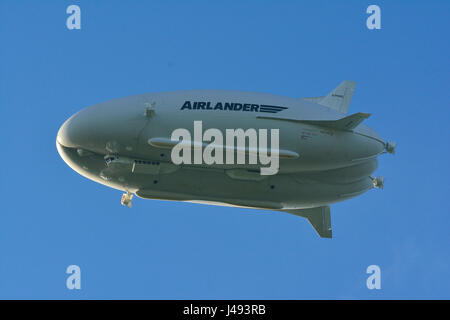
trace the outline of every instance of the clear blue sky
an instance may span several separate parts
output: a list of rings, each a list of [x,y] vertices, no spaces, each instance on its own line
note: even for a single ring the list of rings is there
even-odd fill
[[[0,92],[1,132],[0,298],[106,298],[194,299],[403,298],[450,298],[449,133],[449,1],[443,1],[184,1],[11,1],[0,0]],[[385,190],[372,190],[357,198],[332,206],[333,240],[320,239],[306,220],[286,214],[182,203],[136,199],[131,210],[120,205],[121,193],[85,179],[70,169],[57,154],[55,143],[57,129],[68,117],[85,106],[128,95],[180,89],[235,89],[263,92],[295,97],[327,94],[343,80],[354,80],[358,85],[349,111],[373,113],[367,123],[383,137],[398,142],[397,155],[382,155],[376,174],[386,177]],[[82,291],[66,290],[66,266],[78,264],[82,271]],[[366,9],[371,3],[381,6],[382,30],[369,31],[366,27]],[[66,9],[71,3],[81,6],[82,29],[70,31],[66,28]],[[382,274],[382,290],[366,289],[366,267],[372,264],[380,265]]]

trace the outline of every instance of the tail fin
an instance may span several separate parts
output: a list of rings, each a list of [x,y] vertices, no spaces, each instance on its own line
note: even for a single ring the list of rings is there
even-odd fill
[[[302,98],[305,100],[311,101],[322,105],[339,111],[343,113],[347,113],[348,111],[356,83],[352,81],[344,81],[330,93],[326,96],[322,97],[306,98]]]
[[[345,130],[349,131],[355,128],[362,122],[369,117],[370,117],[370,113],[365,113],[359,112],[343,118],[336,120],[297,120],[297,122],[305,123],[314,125],[321,126],[337,130]]]
[[[307,209],[297,209],[279,210],[285,212],[306,218],[308,220],[320,237],[325,238],[332,238],[332,232],[330,212],[330,206],[325,206],[321,207]]]

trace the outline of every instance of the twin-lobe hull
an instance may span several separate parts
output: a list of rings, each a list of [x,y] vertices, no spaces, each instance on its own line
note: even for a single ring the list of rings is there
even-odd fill
[[[207,168],[181,165],[176,167],[168,162],[156,161],[136,164],[136,160],[132,160],[128,158],[120,158],[121,164],[106,166],[102,156],[91,154],[81,158],[77,149],[64,147],[58,144],[58,149],[63,158],[75,170],[88,178],[117,189],[125,191],[130,191],[143,198],[182,201],[188,201],[220,205],[229,205],[258,208],[273,209],[280,209],[307,208],[320,206],[352,198],[372,188],[372,180],[368,177],[377,167],[377,159],[370,160],[352,167],[324,171],[280,174],[270,176],[262,176],[258,174],[249,174],[245,169],[233,170],[226,170],[219,168]]]
[[[370,177],[377,167],[377,156],[384,152],[395,153],[395,143],[385,143],[373,130],[361,123],[371,115],[364,113],[346,115],[355,83],[345,81],[327,96],[301,99],[258,93],[234,91],[201,90],[170,92],[133,96],[109,101],[85,108],[68,119],[59,130],[57,138],[57,150],[68,165],[83,176],[109,187],[125,191],[121,203],[129,207],[134,194],[142,198],[182,201],[283,211],[307,218],[321,237],[331,237],[331,223],[329,204],[354,197],[374,187],[383,187],[383,179]]]

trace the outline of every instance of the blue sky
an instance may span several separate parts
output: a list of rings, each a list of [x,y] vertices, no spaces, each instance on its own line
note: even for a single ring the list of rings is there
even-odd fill
[[[450,298],[449,204],[449,50],[448,1],[67,1],[2,1],[0,5],[0,100],[2,148],[0,162],[2,204],[0,212],[0,298],[114,299],[289,299],[318,298],[335,299]],[[366,123],[386,139],[398,141],[397,155],[382,155],[376,174],[386,177],[385,190],[372,190],[357,198],[331,206],[334,239],[319,239],[306,220],[286,214],[182,203],[135,199],[133,210],[120,206],[121,193],[85,179],[70,169],[57,154],[55,143],[57,129],[68,117],[82,108],[102,101],[134,94],[183,89],[231,89],[263,92],[295,97],[324,95],[343,80],[355,80],[357,85],[349,112],[372,112]],[[72,264],[80,265],[82,274],[82,290],[66,289],[66,267]],[[367,30],[365,10],[372,3],[381,7],[382,30]],[[381,266],[381,290],[367,290],[365,269],[372,264]],[[66,9],[72,3],[81,7],[81,30],[67,30]]]

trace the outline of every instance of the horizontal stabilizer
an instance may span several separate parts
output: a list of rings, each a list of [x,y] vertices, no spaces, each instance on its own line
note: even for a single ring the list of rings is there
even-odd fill
[[[343,113],[347,113],[350,105],[356,83],[352,81],[344,81],[330,93],[326,96],[320,97],[302,98],[303,100],[307,100],[339,111]]]
[[[330,206],[324,206],[322,207],[313,208],[307,209],[297,209],[279,210],[285,212],[306,218],[310,223],[319,235],[320,237],[327,238],[332,238],[332,232],[330,210]]]
[[[320,126],[338,130],[351,130],[355,128],[364,120],[371,116],[369,113],[355,113],[355,114],[336,120],[297,120],[297,122]]]

